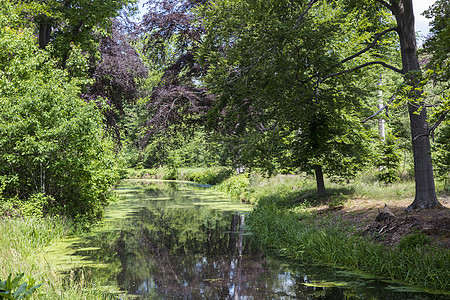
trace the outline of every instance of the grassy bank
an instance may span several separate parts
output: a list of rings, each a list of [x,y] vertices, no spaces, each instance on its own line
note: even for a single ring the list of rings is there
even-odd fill
[[[355,270],[365,271],[384,278],[427,287],[432,289],[448,291],[450,287],[449,263],[450,259],[449,252],[444,250],[437,251],[412,242],[402,247],[391,249],[363,238],[348,225],[343,222],[339,224],[334,220],[316,219],[310,214],[293,212],[287,209],[278,208],[276,203],[262,200],[250,216],[249,224],[266,247],[275,251],[280,255],[293,259],[306,259]]]
[[[109,296],[93,283],[89,283],[82,280],[76,280],[53,269],[51,264],[45,258],[43,254],[46,247],[57,242],[74,230],[73,225],[63,219],[55,218],[47,218],[45,219],[30,217],[24,218],[8,218],[0,219],[0,255],[1,259],[0,270],[0,278],[5,281],[10,273],[15,274],[26,273],[21,282],[29,282],[34,280],[36,284],[44,284],[33,294],[33,299],[109,299]]]
[[[196,168],[173,168],[161,167],[163,168],[145,169],[128,169],[125,175],[126,178],[152,179],[173,180],[193,181],[202,184],[216,185],[222,182],[226,179],[232,176],[233,172],[230,168],[222,167]]]
[[[344,219],[343,207],[351,207],[364,200],[365,205],[374,207],[358,207],[358,211],[348,211],[350,215],[359,213],[365,209],[375,211],[385,202],[393,206],[397,204],[404,207],[412,201],[414,186],[412,182],[401,182],[388,186],[379,183],[370,178],[370,174],[366,174],[351,184],[339,185],[328,183],[328,191],[331,196],[327,201],[318,202],[313,181],[303,176],[278,176],[269,180],[253,175],[242,175],[230,178],[215,188],[241,200],[254,203],[255,207],[249,218],[249,224],[265,246],[276,254],[293,260],[306,259],[346,268],[352,270],[359,270],[391,280],[398,280],[406,283],[442,291],[450,291],[450,255],[447,249],[435,246],[428,237],[420,232],[408,234],[400,238],[398,244],[391,248],[372,240],[382,240],[383,236],[363,235],[362,228]],[[438,187],[441,195],[448,198],[443,185],[439,183]],[[358,219],[360,223],[373,222],[375,218],[371,213],[370,220]],[[342,209],[340,215],[333,213]]]

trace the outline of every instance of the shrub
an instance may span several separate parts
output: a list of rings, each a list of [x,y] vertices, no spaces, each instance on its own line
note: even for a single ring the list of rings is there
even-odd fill
[[[425,245],[430,243],[430,238],[426,235],[422,233],[418,232],[415,232],[415,233],[405,236],[399,242],[397,247],[401,250],[409,250],[422,247]]]
[[[12,278],[12,274],[9,274],[7,280],[3,281],[0,280],[0,299],[27,299],[31,297],[31,296],[42,284],[35,285],[32,278],[29,283],[24,283],[19,286],[19,284],[24,274],[22,273]],[[27,287],[32,286],[29,288]]]
[[[70,79],[66,71],[55,68],[55,64],[46,53],[37,48],[32,31],[15,29],[0,24],[0,75],[0,197],[7,199],[16,198],[21,200],[20,205],[27,214],[36,214],[38,209],[48,208],[73,216],[77,214],[86,215],[90,223],[102,215],[104,205],[108,203],[111,196],[109,188],[116,180],[118,176],[112,142],[105,136],[102,115],[94,103],[86,103],[79,97],[80,89],[79,82]]]
[[[216,190],[223,192],[227,194],[231,197],[235,199],[242,199],[243,194],[246,192],[250,185],[249,174],[242,174],[235,176],[231,177],[224,181],[220,184],[215,187]]]
[[[221,168],[216,167],[216,168],[199,169],[195,169],[189,170],[181,175],[181,179],[188,180],[186,181],[191,181],[203,184],[215,185],[220,183],[231,176],[233,170],[226,168]]]

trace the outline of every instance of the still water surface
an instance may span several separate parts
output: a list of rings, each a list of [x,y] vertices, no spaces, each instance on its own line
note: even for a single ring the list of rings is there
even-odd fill
[[[255,238],[245,225],[245,218],[251,207],[228,200],[223,195],[182,182],[129,181],[116,189],[121,201],[109,206],[104,227],[81,239],[66,240],[58,249],[51,250],[53,263],[73,277],[85,280],[93,279],[103,286],[105,290],[114,293],[126,292],[138,299],[449,299],[444,296],[429,294],[391,283],[325,266],[282,262],[265,256]]]

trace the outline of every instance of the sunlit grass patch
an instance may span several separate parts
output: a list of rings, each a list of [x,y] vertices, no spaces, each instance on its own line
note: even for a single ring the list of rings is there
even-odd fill
[[[1,259],[0,268],[0,278],[6,278],[10,274],[17,274],[26,273],[23,279],[25,283],[33,280],[38,284],[43,284],[35,293],[33,299],[107,299],[110,297],[93,283],[82,281],[72,281],[59,271],[55,270],[54,266],[49,263],[45,255],[46,249],[49,245],[54,245],[73,230],[72,225],[64,219],[56,218],[39,219],[41,218],[26,217],[28,218],[18,218],[0,219],[0,255]]]

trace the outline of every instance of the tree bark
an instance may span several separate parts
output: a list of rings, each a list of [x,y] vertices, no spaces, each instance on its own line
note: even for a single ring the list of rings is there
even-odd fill
[[[320,165],[316,165],[314,166],[315,170],[316,180],[318,197],[321,198],[326,198],[327,194],[326,193],[326,189],[325,189],[323,173],[322,168]]]
[[[412,139],[412,144],[414,159],[415,187],[415,198],[413,202],[407,209],[409,211],[416,208],[430,208],[440,204],[437,199],[435,188],[432,165],[430,142],[428,132],[427,114],[425,106],[421,100],[409,103],[409,111]],[[403,72],[408,84],[413,87],[414,98],[418,100],[423,91],[415,89],[420,81],[420,67],[416,51],[417,51],[414,23],[414,15],[413,11],[412,0],[391,0],[392,10],[397,22],[400,42]]]
[[[37,19],[38,20],[39,30],[39,46],[42,50],[46,47],[50,40],[50,37],[52,28],[51,19],[44,15],[40,15]]]

